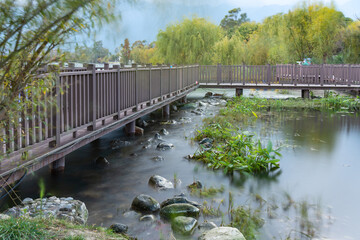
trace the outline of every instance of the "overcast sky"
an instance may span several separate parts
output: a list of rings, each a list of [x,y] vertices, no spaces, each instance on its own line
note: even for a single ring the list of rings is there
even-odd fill
[[[149,42],[156,40],[156,35],[160,29],[165,29],[168,24],[180,21],[185,17],[190,17],[195,15],[199,17],[203,17],[216,24],[219,24],[222,18],[226,15],[228,10],[239,7],[245,12],[252,21],[261,22],[264,18],[281,12],[285,13],[301,2],[297,0],[136,0],[136,4],[130,4],[125,1],[121,1],[116,7],[121,12],[122,20],[109,26],[104,26],[96,35],[96,37],[78,37],[75,41],[81,44],[86,40],[86,44],[91,45],[94,40],[102,40],[106,48],[113,52],[116,47],[123,43],[125,38],[129,38],[131,43],[137,40],[145,40]],[[355,18],[360,16],[360,0],[333,0],[335,1],[324,0],[323,3],[327,4],[334,3],[336,8],[344,13],[346,17]]]

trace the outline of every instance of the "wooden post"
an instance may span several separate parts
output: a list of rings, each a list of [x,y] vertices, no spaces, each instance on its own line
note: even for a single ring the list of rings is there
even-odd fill
[[[135,68],[135,104],[136,108],[135,106],[136,111],[138,111],[138,102],[139,104],[138,97],[138,65],[136,64],[132,64],[132,68]]]
[[[320,73],[320,85],[323,86],[324,82],[324,73],[325,75],[324,68],[324,64],[321,64]]]
[[[163,100],[162,97],[162,65],[160,65],[160,100],[162,101]]]
[[[272,84],[271,83],[271,65],[269,64],[267,64],[267,77],[268,85]]]
[[[135,121],[133,121],[125,125],[124,131],[125,129],[125,134],[128,136],[134,136],[135,134]]]
[[[219,85],[222,79],[222,67],[220,63],[218,63],[217,68],[217,84]]]
[[[236,88],[236,96],[238,97],[243,95],[243,89],[241,88]]]
[[[170,115],[170,105],[168,104],[166,105],[162,108],[162,113],[163,117],[169,117]]]
[[[351,64],[349,64],[348,67],[348,86],[351,86]]]
[[[109,63],[104,63],[104,70],[109,70]]]
[[[152,90],[151,92],[152,84],[152,78],[151,74],[152,74],[151,72],[152,64],[150,64],[148,65],[149,69],[149,103],[150,107],[152,104]]]
[[[242,70],[243,80],[243,85],[245,85],[245,75],[246,77],[245,72],[246,67],[244,63],[243,66]]]
[[[56,104],[53,108],[52,114],[52,127],[51,132],[52,130],[54,137],[55,135],[55,141],[53,141],[49,142],[49,147],[55,147],[60,146],[60,141],[61,121],[60,115],[61,113],[61,107],[62,109],[61,103],[60,84],[59,67],[55,65],[51,65],[50,67],[49,65],[50,71],[52,71],[55,75],[55,84],[54,95],[56,99]]]
[[[93,131],[96,130],[96,114],[97,106],[96,101],[97,97],[96,90],[96,69],[95,64],[88,64],[87,69],[89,70],[87,71],[92,71],[90,78],[91,81],[90,82],[89,96],[90,104],[89,102],[90,108],[90,117],[92,124],[88,128],[89,131]]]
[[[116,103],[113,104],[116,104],[117,108],[117,112],[118,112],[117,116],[114,116],[114,120],[119,120],[120,118],[121,111],[120,104],[120,94],[121,96],[120,89],[120,65],[113,65],[113,68],[117,70],[116,75],[116,82],[115,87],[116,85],[116,90],[113,92],[116,92],[116,99],[115,97]]]
[[[168,64],[169,70],[169,95],[171,98],[171,66],[172,68],[171,64]]]

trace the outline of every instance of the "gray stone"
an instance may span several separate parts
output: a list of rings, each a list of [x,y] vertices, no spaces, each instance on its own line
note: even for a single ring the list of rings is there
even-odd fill
[[[137,126],[135,128],[135,136],[143,136],[144,134],[144,129]]]
[[[183,117],[179,119],[179,122],[184,123],[191,123],[192,121],[190,117]]]
[[[29,204],[31,204],[35,201],[31,198],[26,198],[22,200],[22,202],[24,205]]]
[[[95,162],[97,166],[104,167],[108,166],[110,164],[106,158],[101,156],[97,158]]]
[[[164,157],[160,156],[156,156],[152,158],[152,160],[157,162],[162,161],[164,161]]]
[[[155,212],[159,210],[160,208],[160,204],[152,197],[148,195],[142,194],[141,194],[134,198],[134,199],[132,203],[132,209],[141,212]]]
[[[150,185],[157,189],[161,190],[168,189],[172,189],[174,188],[173,183],[168,180],[165,178],[161,176],[157,175],[154,175],[150,177],[149,181],[149,185]]]
[[[140,218],[138,217],[142,215],[134,211],[128,211],[123,214],[125,216],[123,217],[130,218],[135,218],[133,219],[137,218],[135,219]]]
[[[162,202],[160,206],[163,208],[166,206],[173,204],[180,203],[186,203],[194,206],[198,208],[201,208],[201,205],[196,202],[188,200],[186,197],[182,196],[175,196],[175,197],[168,199]]]
[[[204,97],[207,98],[213,96],[213,93],[211,92],[207,92]]]
[[[112,149],[118,149],[118,148],[131,145],[131,143],[127,141],[123,141],[119,139],[115,139],[114,141],[113,139],[111,143]]]
[[[192,109],[194,109],[198,106],[194,103],[187,103],[189,104],[185,104],[179,109],[183,110]]]
[[[155,221],[155,216],[153,215],[145,215],[139,218],[141,219],[138,220],[143,221]]]
[[[194,230],[196,226],[197,222],[197,220],[191,217],[179,216],[173,219],[171,223],[171,226],[174,232],[180,233],[186,235],[190,235]]]
[[[136,125],[142,128],[143,128],[148,126],[148,124],[145,120],[139,119],[136,121]]]
[[[157,132],[154,136],[154,139],[157,140],[161,139],[161,135],[158,133]]]
[[[162,135],[168,135],[169,133],[166,129],[162,129],[158,132]]]
[[[128,228],[128,226],[120,223],[116,223],[112,224],[109,228],[115,233],[117,233],[122,234],[127,232]]]
[[[217,225],[215,223],[211,222],[204,222],[200,224],[199,223],[198,228],[201,232],[205,232],[217,227]]]
[[[200,107],[204,107],[208,106],[208,104],[201,101],[199,101],[199,105]]]
[[[157,149],[162,151],[169,150],[175,147],[174,146],[172,143],[162,142],[157,145]]]
[[[171,109],[174,111],[178,111],[178,109],[176,105],[171,105]]]
[[[204,233],[199,239],[200,240],[246,240],[242,233],[237,229],[236,228],[228,227],[216,227],[218,228],[214,228]]]
[[[7,220],[11,218],[9,215],[4,214],[0,214],[0,220]]]
[[[184,203],[178,203],[174,204],[168,205],[162,208],[161,207],[160,214],[162,218],[169,220],[173,219],[178,216],[185,216],[197,218],[199,216],[200,210],[196,207],[190,204]]]

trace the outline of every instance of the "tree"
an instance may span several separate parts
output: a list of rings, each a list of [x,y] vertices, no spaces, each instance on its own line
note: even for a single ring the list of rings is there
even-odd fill
[[[95,41],[91,50],[92,62],[94,63],[103,62],[107,60],[109,56],[109,50],[103,47],[102,41]]]
[[[124,44],[121,44],[120,51],[121,62],[125,64],[129,64],[130,58],[131,60],[131,55],[130,55],[131,53],[129,40],[127,38],[124,40]]]
[[[160,57],[164,59],[167,63],[186,64],[192,64],[196,63],[203,64],[210,64],[214,53],[213,50],[216,42],[221,38],[222,34],[221,29],[217,26],[209,22],[202,18],[195,18],[191,19],[185,19],[180,23],[168,26],[165,31],[160,31],[157,37],[156,45],[157,45]]]
[[[345,39],[344,44],[344,55],[345,60],[347,63],[358,64],[360,63],[360,22],[359,20],[352,23],[345,29],[344,34]]]
[[[227,15],[221,20],[220,25],[223,29],[227,31],[228,36],[232,36],[234,32],[234,30],[242,24],[251,20],[248,18],[246,13],[241,13],[241,8],[235,8],[233,9],[228,11],[229,14]]]
[[[67,39],[71,36],[80,32],[85,32],[89,33],[91,26],[100,25],[115,18],[111,7],[112,1],[106,0],[25,0],[21,1],[5,0],[0,1],[0,114],[0,128],[4,128],[9,123],[16,124],[19,118],[18,114],[31,107],[36,107],[40,98],[53,89],[53,79],[50,73],[47,77],[40,79],[36,79],[38,69],[44,64],[61,61],[62,55],[54,55],[54,58],[49,58],[51,52],[62,44]]]
[[[249,41],[251,36],[258,30],[259,26],[259,24],[255,22],[244,22],[237,28],[235,32],[239,34],[239,36],[243,41],[247,42]]]

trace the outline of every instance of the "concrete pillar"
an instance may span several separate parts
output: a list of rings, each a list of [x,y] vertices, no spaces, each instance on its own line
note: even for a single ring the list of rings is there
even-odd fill
[[[124,131],[125,129],[125,134],[128,136],[134,136],[135,134],[135,121],[131,122],[125,125]]]
[[[170,115],[170,105],[168,104],[169,105],[165,105],[162,109],[162,113],[163,117],[169,117]]]
[[[308,89],[302,89],[301,92],[301,97],[305,99],[309,99],[310,97],[310,90]]]
[[[238,97],[243,95],[243,89],[241,88],[236,88],[236,96]]]
[[[51,173],[52,175],[56,175],[64,172],[65,168],[65,157],[63,157],[55,161],[50,164]]]

